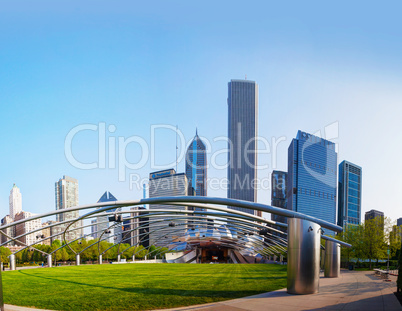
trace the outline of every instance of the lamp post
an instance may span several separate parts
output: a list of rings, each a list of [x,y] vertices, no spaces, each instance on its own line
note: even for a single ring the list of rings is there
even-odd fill
[[[389,260],[390,250],[390,246],[388,243],[387,248],[387,254],[388,258],[387,263],[387,280],[389,277]]]

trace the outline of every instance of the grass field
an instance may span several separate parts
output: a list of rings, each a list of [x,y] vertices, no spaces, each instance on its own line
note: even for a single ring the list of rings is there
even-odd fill
[[[242,297],[283,288],[286,286],[286,266],[258,264],[201,264],[122,264],[118,265],[88,265],[65,267],[31,269],[2,272],[5,303],[15,305],[60,310],[144,310],[174,307],[213,302]]]

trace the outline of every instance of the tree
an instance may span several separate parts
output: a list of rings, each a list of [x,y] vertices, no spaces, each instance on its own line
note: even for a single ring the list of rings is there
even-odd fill
[[[0,247],[1,261],[1,262],[6,263],[10,262],[9,261],[9,260],[8,256],[11,255],[11,252],[9,248],[5,247]]]
[[[381,217],[377,217],[373,219],[366,220],[364,224],[364,233],[363,237],[364,247],[364,252],[365,258],[369,259],[370,264],[369,268],[371,269],[372,260],[377,259],[384,258],[386,255],[387,245],[385,240],[384,227],[384,219]]]

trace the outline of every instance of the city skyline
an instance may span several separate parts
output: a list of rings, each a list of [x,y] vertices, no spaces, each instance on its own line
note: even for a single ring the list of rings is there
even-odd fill
[[[267,139],[273,149],[272,139],[281,140],[275,152],[260,155],[257,162],[270,167],[259,170],[258,175],[268,177],[273,170],[287,171],[287,148],[298,128],[310,133],[323,132],[331,124],[338,124],[337,136],[326,137],[337,144],[339,160],[346,159],[361,166],[365,172],[362,193],[362,212],[381,207],[387,216],[397,220],[401,207],[397,196],[401,168],[391,164],[396,162],[401,147],[394,142],[402,140],[399,118],[402,114],[400,85],[402,81],[400,56],[402,49],[400,27],[396,26],[398,6],[391,12],[382,7],[374,9],[359,3],[348,4],[347,13],[342,6],[309,8],[296,3],[289,8],[281,4],[260,4],[261,10],[216,4],[214,12],[190,3],[173,10],[167,3],[156,6],[151,17],[146,6],[126,3],[125,10],[103,3],[95,8],[86,3],[81,5],[81,13],[55,3],[40,3],[28,9],[9,2],[2,7],[3,17],[0,23],[8,31],[1,34],[0,63],[5,74],[0,77],[0,102],[3,108],[1,118],[4,151],[0,156],[3,164],[0,185],[0,212],[7,215],[10,186],[15,182],[23,191],[25,209],[37,214],[54,209],[54,181],[64,174],[73,176],[80,181],[80,204],[88,204],[97,201],[100,191],[107,189],[121,199],[138,199],[142,197],[142,188],[130,189],[130,181],[119,182],[117,169],[109,167],[87,170],[76,168],[66,159],[64,142],[68,133],[77,126],[85,124],[115,126],[115,132],[107,131],[106,142],[111,138],[138,136],[150,144],[150,126],[159,124],[178,125],[188,141],[192,140],[195,126],[208,141],[227,134],[227,81],[246,77],[259,83],[259,135]],[[73,154],[84,163],[98,161],[98,132],[89,130],[73,138]],[[175,162],[175,136],[173,132],[161,131],[155,142],[156,163],[162,166]],[[270,203],[270,188],[258,192],[257,202]],[[127,150],[130,162],[138,161],[138,146],[133,144]],[[220,179],[226,177],[226,169],[211,169],[207,173]],[[209,196],[226,197],[226,190],[207,188]],[[149,162],[137,173],[145,178],[152,169]],[[226,146],[223,141],[212,144],[212,152]],[[385,171],[389,172],[387,186],[379,182]],[[184,171],[184,160],[178,163],[178,171]],[[249,27],[238,28],[238,20],[242,21]],[[218,160],[225,163],[225,156],[221,155]],[[206,156],[210,163],[211,151]],[[387,192],[387,197],[377,195]],[[110,23],[105,24],[105,15]]]

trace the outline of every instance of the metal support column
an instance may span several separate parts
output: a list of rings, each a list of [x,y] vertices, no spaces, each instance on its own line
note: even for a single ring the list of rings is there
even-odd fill
[[[120,262],[121,261],[121,257],[120,253],[117,257],[117,262]]]
[[[99,264],[103,264],[102,257],[102,255],[99,255]]]
[[[325,249],[324,270],[324,276],[327,277],[331,278],[335,278],[339,277],[340,273],[340,244],[337,243],[332,241],[326,240]]]
[[[48,255],[47,256],[47,264],[49,268],[52,267],[52,255],[50,254]]]
[[[288,261],[287,284],[287,292],[291,294],[313,294],[318,292],[319,286],[320,258],[320,248],[321,226],[313,222],[307,220],[296,218],[288,218]]]
[[[16,267],[15,256],[16,255],[13,254],[9,255],[9,258],[10,270],[16,270]]]
[[[76,265],[79,266],[80,264],[80,255],[78,254],[76,254]]]
[[[135,262],[135,255],[132,256],[132,261]]]

